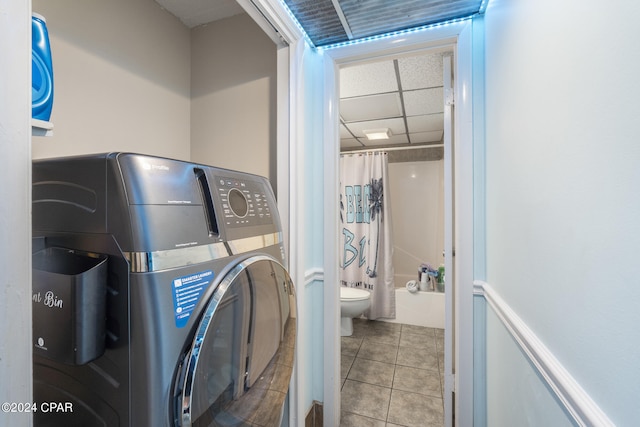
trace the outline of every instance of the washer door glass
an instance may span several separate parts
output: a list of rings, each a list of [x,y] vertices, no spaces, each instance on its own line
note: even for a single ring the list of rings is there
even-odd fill
[[[292,281],[283,266],[269,256],[255,256],[237,264],[217,286],[200,320],[190,349],[186,354],[176,380],[176,424],[182,426],[209,426],[280,425],[283,409],[293,365],[296,330],[295,296]]]

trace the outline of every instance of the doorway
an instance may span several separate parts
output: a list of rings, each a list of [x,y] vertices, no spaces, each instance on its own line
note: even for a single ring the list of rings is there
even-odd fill
[[[469,19],[420,31],[349,44],[329,49],[314,49],[309,47],[297,27],[269,8],[264,8],[264,14],[289,43],[288,53],[279,60],[278,81],[283,83],[279,88],[278,113],[288,124],[282,138],[278,138],[278,171],[287,171],[278,182],[279,193],[291,196],[281,206],[287,217],[285,232],[289,234],[291,258],[290,269],[299,283],[321,284],[319,293],[298,293],[299,300],[313,308],[319,296],[324,304],[319,312],[307,311],[312,326],[319,322],[323,338],[321,346],[322,368],[317,370],[321,381],[325,425],[340,425],[340,346],[339,331],[340,319],[338,277],[338,217],[330,213],[338,211],[338,189],[339,123],[337,107],[339,98],[338,83],[339,67],[346,64],[455,45],[455,116],[452,128],[457,138],[454,154],[456,191],[455,195],[456,217],[452,219],[455,229],[456,265],[447,275],[456,277],[457,291],[450,302],[455,308],[455,331],[451,330],[445,338],[447,348],[455,348],[455,353],[446,359],[447,393],[455,403],[444,408],[448,425],[473,425],[473,153],[473,83],[472,64],[476,63],[472,47],[474,29],[473,20]],[[301,382],[294,382],[293,391],[294,420],[304,418],[312,390]],[[302,215],[309,212],[309,200],[325,214],[320,216],[322,234],[309,236],[302,222]],[[314,263],[306,264],[302,254],[309,241],[322,242],[322,256],[321,269]],[[297,371],[303,372],[320,347],[302,348]],[[300,186],[316,191],[314,198],[301,197]],[[305,172],[305,166],[323,168]],[[259,4],[267,4],[266,0],[259,0]]]
[[[389,176],[385,183],[384,203],[390,203],[390,218],[393,225],[393,249],[395,318],[366,321],[354,319],[354,335],[341,338],[341,416],[344,422],[352,423],[369,418],[405,425],[419,425],[427,421],[440,423],[444,420],[445,372],[444,362],[445,312],[453,310],[453,303],[445,309],[445,293],[439,292],[435,280],[424,282],[422,292],[411,293],[404,287],[409,279],[418,279],[417,270],[424,268],[434,273],[446,263],[444,237],[452,238],[452,233],[445,233],[445,223],[451,228],[452,221],[444,222],[445,194],[453,194],[453,176],[450,170],[452,149],[451,126],[445,124],[445,119],[451,121],[451,104],[445,105],[445,96],[451,86],[450,60],[456,47],[452,44],[441,47],[415,50],[371,60],[355,61],[339,67],[339,83],[340,153],[347,156],[382,151],[387,153]],[[374,408],[368,407],[356,396],[366,394],[381,401]],[[412,395],[419,397],[424,404],[410,410],[404,407]],[[372,128],[384,137],[368,138]],[[448,294],[453,290],[451,275],[447,281]],[[452,216],[452,209],[448,206],[447,213]],[[446,356],[451,359],[452,350]],[[451,406],[450,398],[445,405]],[[423,357],[413,357],[417,353]]]
[[[454,243],[452,233],[448,256],[453,257],[454,244],[457,248],[455,268],[446,273],[448,281],[456,277],[456,292],[449,292],[448,304],[451,308],[447,310],[450,327],[446,328],[445,344],[448,354],[445,358],[445,425],[471,425],[473,418],[473,287],[472,234],[473,230],[472,107],[472,77],[471,21],[401,38],[348,46],[322,52],[325,58],[324,84],[325,90],[324,105],[329,106],[329,111],[324,115],[325,145],[324,169],[331,176],[325,176],[324,205],[326,210],[337,212],[338,189],[337,168],[339,148],[339,117],[335,107],[339,98],[338,84],[340,67],[345,65],[394,57],[400,55],[410,55],[420,51],[442,49],[453,47],[455,58],[452,68],[457,76],[454,86],[456,109],[451,118],[453,134],[457,135],[456,145],[451,151],[450,158],[455,160],[455,169],[451,167],[451,182],[456,182],[456,192],[451,201],[458,208],[455,218],[451,212],[451,228],[456,230]],[[330,215],[325,215],[325,230],[336,230],[325,235],[324,266],[325,330],[324,353],[324,372],[334,374],[325,376],[324,393],[325,419],[337,425],[340,418],[340,343],[331,333],[338,334],[335,324],[339,323],[339,292],[334,283],[338,283],[338,220]]]

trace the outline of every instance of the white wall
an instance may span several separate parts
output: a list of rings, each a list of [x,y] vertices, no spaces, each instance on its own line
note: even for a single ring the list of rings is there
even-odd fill
[[[191,154],[194,161],[253,173],[268,177],[275,186],[276,176],[276,45],[247,14],[241,14],[192,29],[191,53],[192,62],[191,87]]]
[[[492,0],[486,13],[486,280],[616,425],[635,425],[640,416],[637,398],[640,393],[640,334],[637,329],[640,322],[637,250],[640,246],[640,103],[640,47],[635,36],[640,3],[631,1],[593,2],[587,7],[579,0],[553,1]],[[513,340],[490,338],[500,336],[495,322],[487,321],[487,388],[488,426],[540,425],[549,408],[548,399],[528,399],[532,395],[549,393],[544,386],[515,376],[499,375],[491,367],[523,365],[521,352],[512,350]],[[527,406],[530,418],[524,413],[502,414],[504,406]],[[563,425],[564,413],[555,411],[554,425]]]
[[[303,205],[303,210],[298,212],[298,237],[300,244],[298,257],[299,267],[304,273],[305,281],[298,286],[299,325],[298,346],[300,347],[298,363],[301,387],[299,391],[300,404],[307,414],[314,401],[324,402],[323,387],[325,379],[324,368],[324,337],[327,314],[323,311],[324,285],[324,276],[320,274],[323,265],[322,244],[324,237],[323,223],[325,212],[322,196],[324,189],[324,170],[322,156],[324,138],[321,119],[323,111],[322,98],[323,88],[320,83],[324,66],[323,58],[307,46],[305,46],[298,83],[301,89],[297,96],[304,107],[305,117],[303,122],[297,124],[299,134],[302,138],[294,138],[292,144],[296,145],[295,151],[299,161],[292,172],[292,179],[299,179],[297,196]],[[337,283],[325,283],[337,288]]]
[[[410,275],[417,280],[417,271],[421,263],[428,262],[435,268],[444,263],[443,253],[444,245],[444,164],[443,160],[431,161],[388,163],[389,178],[389,195],[391,202],[394,247],[393,262],[395,275]],[[395,283],[395,287],[403,287],[406,283]]]
[[[75,1],[71,0],[33,0],[33,11],[45,16],[50,35],[54,73],[54,102],[51,120],[54,124],[54,136],[49,138],[35,138],[33,144],[33,158],[38,158],[112,151],[132,151],[188,160],[190,155],[190,33],[186,27],[152,0]]]
[[[2,66],[0,85],[0,155],[4,163],[0,170],[0,220],[0,289],[0,402],[30,402],[32,398],[31,315],[31,241],[31,214],[31,161],[30,132],[31,104],[30,99],[31,61],[30,42],[31,38],[29,1],[2,2],[0,9],[0,55]],[[0,415],[0,425],[31,426],[31,413],[10,413],[2,411]],[[15,26],[13,22],[25,22],[24,26]]]
[[[491,378],[486,391],[489,396],[487,412],[490,416],[489,426],[529,426],[570,427],[574,425],[563,411],[563,407],[555,400],[553,394],[548,392],[544,382],[526,358],[522,357],[519,348],[513,344],[513,340],[505,327],[491,310],[487,314],[487,327],[488,331],[486,345],[492,355],[487,364],[487,375]]]
[[[55,83],[54,106],[51,120],[54,124],[53,137],[33,139],[33,158],[39,158],[112,151],[132,151],[194,161],[268,176],[275,184],[276,168],[275,146],[276,118],[276,46],[245,13],[190,30],[152,0],[125,1],[121,0],[107,2],[91,0],[81,2],[33,0],[33,10],[45,16],[51,39]]]

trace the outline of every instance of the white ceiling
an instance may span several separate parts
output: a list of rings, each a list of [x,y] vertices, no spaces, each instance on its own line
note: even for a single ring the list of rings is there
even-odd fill
[[[244,13],[244,9],[238,4],[236,0],[156,0],[162,7],[181,20],[187,27],[191,28],[217,20]]]
[[[340,70],[340,127],[341,149],[379,148],[383,146],[405,146],[441,143],[444,129],[443,57],[447,52],[437,52],[345,67]],[[392,135],[388,140],[368,140],[363,131],[390,128]]]

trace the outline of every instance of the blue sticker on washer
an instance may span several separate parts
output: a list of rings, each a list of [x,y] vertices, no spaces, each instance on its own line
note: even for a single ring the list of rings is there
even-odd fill
[[[176,327],[181,328],[187,324],[190,316],[202,294],[214,276],[213,272],[209,270],[174,279],[172,283],[175,321]]]

